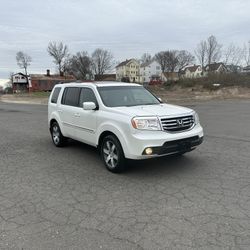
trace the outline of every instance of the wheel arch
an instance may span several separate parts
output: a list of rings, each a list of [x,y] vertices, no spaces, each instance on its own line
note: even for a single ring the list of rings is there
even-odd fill
[[[111,127],[107,128],[102,130],[104,131],[101,131],[98,137],[97,144],[97,148],[100,149],[101,144],[104,138],[108,135],[113,135],[117,138],[120,143],[123,150],[124,155],[126,156],[128,151],[127,147],[127,143],[126,139],[123,135],[119,130],[114,128],[110,129]]]
[[[49,129],[51,130],[52,125],[54,122],[58,123],[56,119],[54,118],[52,118],[49,123]]]
[[[100,149],[100,147],[105,137],[109,135],[113,135],[114,136],[120,141],[118,137],[117,138],[116,134],[108,130],[104,131],[100,134],[98,141],[98,149]]]

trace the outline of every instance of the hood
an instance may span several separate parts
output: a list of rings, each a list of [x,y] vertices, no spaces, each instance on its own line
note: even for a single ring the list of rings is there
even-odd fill
[[[132,116],[132,117],[137,116],[177,116],[190,113],[194,110],[187,108],[175,105],[167,104],[157,104],[155,105],[144,105],[140,106],[124,107],[116,107],[111,110],[116,111],[121,114]]]

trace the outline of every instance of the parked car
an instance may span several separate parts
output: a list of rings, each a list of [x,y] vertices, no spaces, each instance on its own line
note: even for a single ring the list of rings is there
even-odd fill
[[[108,82],[85,83],[79,83],[59,84],[55,86],[50,96],[48,106],[48,124],[53,143],[58,147],[64,146],[68,137],[93,146],[99,149],[101,157],[107,169],[113,172],[121,172],[126,167],[126,159],[145,159],[173,154],[183,154],[192,150],[202,143],[203,137],[203,130],[200,124],[198,116],[196,112],[188,108],[163,103],[156,97],[142,86],[137,84]]]
[[[152,79],[151,81],[150,79],[149,85],[159,85],[163,84],[163,81],[160,79]]]

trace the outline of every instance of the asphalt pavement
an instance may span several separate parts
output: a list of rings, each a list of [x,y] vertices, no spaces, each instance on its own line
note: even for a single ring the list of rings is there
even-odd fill
[[[205,131],[204,143],[197,149],[181,157],[167,157],[145,161],[130,162],[127,171],[121,174],[112,174],[106,170],[94,148],[72,140],[66,148],[57,148],[52,144],[47,125],[47,106],[0,103],[0,249],[153,249],[250,249],[250,100],[233,100],[231,101],[212,101],[188,104],[200,114],[200,119]]]

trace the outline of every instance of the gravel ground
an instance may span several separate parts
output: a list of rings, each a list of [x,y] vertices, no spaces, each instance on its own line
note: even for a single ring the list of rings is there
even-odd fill
[[[234,101],[213,101],[190,104],[188,105],[197,110],[205,130],[205,141],[199,148],[180,158],[171,157],[144,161],[130,162],[126,172],[118,175],[112,174],[105,169],[95,149],[72,140],[67,147],[59,149],[53,146],[47,129],[47,106],[0,103],[0,249],[153,249],[249,249],[250,243],[250,127],[250,100]]]

